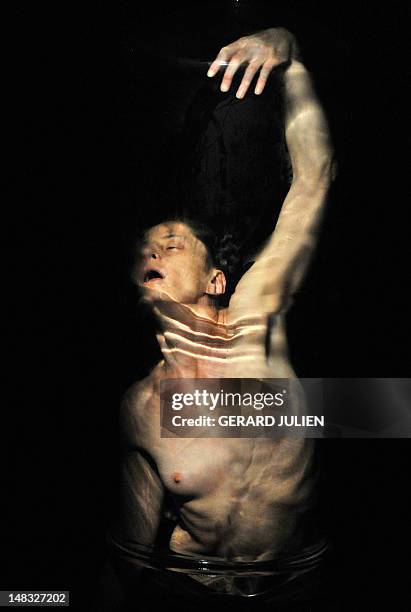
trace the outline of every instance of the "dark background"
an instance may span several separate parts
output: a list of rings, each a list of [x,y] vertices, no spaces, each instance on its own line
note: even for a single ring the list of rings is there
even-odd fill
[[[4,21],[6,66],[4,87],[8,199],[3,209],[8,223],[6,231],[9,311],[3,321],[10,344],[6,344],[8,373],[3,412],[6,453],[2,478],[2,589],[70,589],[73,607],[91,598],[104,556],[104,536],[115,512],[117,488],[117,411],[122,392],[135,380],[143,376],[157,355],[147,320],[142,326],[127,277],[128,245],[135,229],[151,220],[153,211],[168,211],[167,189],[186,106],[204,79],[196,68],[180,68],[174,58],[211,59],[221,46],[245,32],[275,25],[285,26],[295,33],[328,114],[340,170],[333,186],[319,247],[310,273],[288,318],[292,361],[298,374],[307,377],[406,377],[409,373],[409,350],[407,285],[409,255],[408,202],[402,191],[408,182],[402,151],[407,121],[405,47],[408,29],[406,3],[392,2],[385,8],[363,2],[288,2],[283,4],[240,1],[238,10],[229,2],[199,2],[141,6],[124,1],[108,5],[18,6]],[[408,524],[406,497],[409,469],[408,440],[324,440],[324,519],[348,570],[346,598],[352,602],[353,584],[361,585],[366,601],[378,601],[384,592],[397,601],[401,584],[399,558]],[[276,180],[264,189],[258,186],[259,160],[244,160],[257,168],[247,187],[263,216]],[[238,205],[238,218],[248,213],[246,196]]]

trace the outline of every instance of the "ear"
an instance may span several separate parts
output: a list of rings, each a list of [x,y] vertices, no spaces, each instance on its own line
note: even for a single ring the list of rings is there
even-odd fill
[[[226,279],[223,271],[216,269],[212,269],[212,276],[209,281],[206,288],[206,293],[210,295],[220,295],[225,293],[226,287]]]

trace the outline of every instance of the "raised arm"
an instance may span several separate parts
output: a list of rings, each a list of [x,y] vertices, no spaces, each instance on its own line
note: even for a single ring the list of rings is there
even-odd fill
[[[332,150],[326,118],[314,91],[310,76],[303,64],[299,61],[294,37],[287,31],[281,28],[275,28],[244,38],[222,49],[208,72],[211,77],[221,63],[227,65],[222,84],[223,91],[230,87],[233,75],[240,64],[246,62],[248,66],[236,95],[243,98],[258,69],[260,70],[254,93],[261,93],[271,70],[277,66],[284,65],[284,93],[286,141],[291,160],[293,175],[292,184],[283,205],[274,231],[260,252],[255,262],[239,282],[230,302],[230,310],[234,313],[255,312],[278,313],[286,311],[292,302],[292,297],[300,284],[308,265],[315,246],[324,206],[332,177]]]

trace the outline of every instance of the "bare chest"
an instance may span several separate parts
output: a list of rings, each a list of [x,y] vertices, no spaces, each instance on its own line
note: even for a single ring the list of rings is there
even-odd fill
[[[221,439],[193,439],[187,440],[163,439],[156,451],[156,461],[163,484],[171,493],[192,499],[213,495],[219,490],[226,487],[230,478],[230,465],[235,457],[232,449]]]
[[[190,438],[168,437],[161,437],[159,398],[152,397],[153,404],[150,413],[150,423],[146,440],[146,450],[154,460],[163,485],[173,496],[179,497],[185,502],[198,499],[221,498],[226,504],[232,499],[244,499],[254,495],[253,491],[269,500],[280,493],[280,498],[286,491],[291,492],[305,472],[311,451],[305,447],[305,440],[279,440],[251,438],[208,438],[204,435]]]

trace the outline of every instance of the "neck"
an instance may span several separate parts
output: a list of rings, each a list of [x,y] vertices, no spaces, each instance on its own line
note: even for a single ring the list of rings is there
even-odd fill
[[[185,305],[172,302],[157,302],[154,307],[154,312],[158,321],[159,329],[157,337],[164,359],[164,369],[171,377],[198,378],[211,376],[226,355],[226,339],[227,331],[225,326],[219,322],[219,312],[212,307],[203,304]]]

